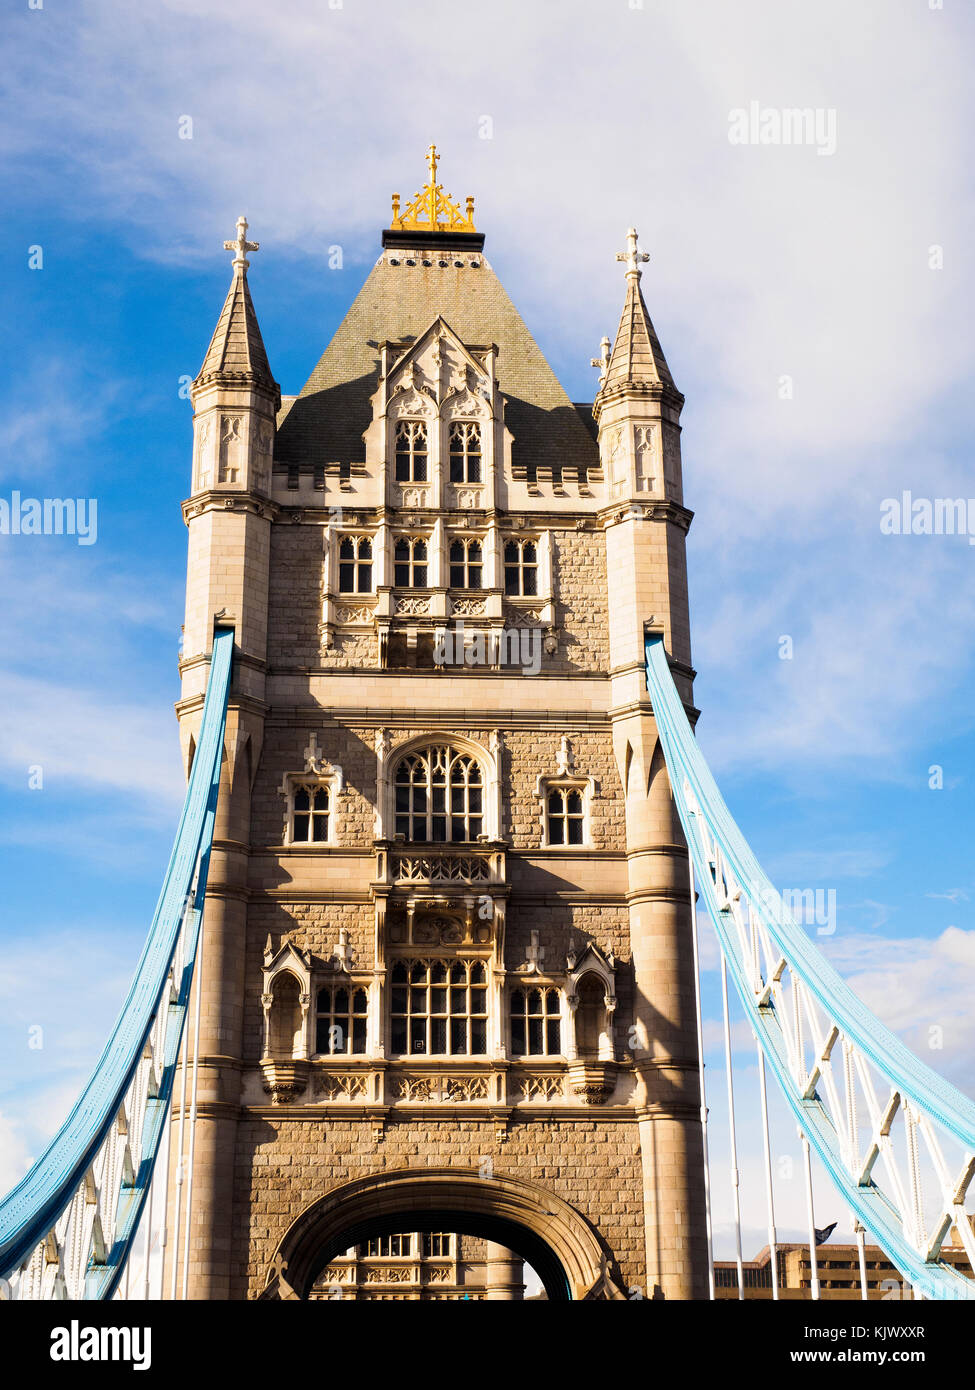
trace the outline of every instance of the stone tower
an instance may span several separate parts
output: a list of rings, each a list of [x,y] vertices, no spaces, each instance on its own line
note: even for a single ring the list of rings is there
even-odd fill
[[[614,347],[605,340],[595,405],[570,402],[488,263],[472,214],[444,193],[431,146],[428,183],[404,209],[396,194],[380,257],[299,396],[279,398],[247,286],[247,222],[238,223],[231,288],[193,393],[195,442],[180,720],[186,758],[191,759],[215,623],[234,625],[237,647],[221,798],[205,913],[197,1112],[188,1269],[191,1298],[318,1297],[327,1270],[392,1233],[459,1233],[485,1250],[492,1289],[515,1288],[522,1258],[539,1273],[549,1298],[697,1297],[706,1294],[707,1265],[687,860],[642,674],[644,625],[661,627],[687,704],[691,683],[677,392],[641,295],[636,232],[628,234],[625,305]]]

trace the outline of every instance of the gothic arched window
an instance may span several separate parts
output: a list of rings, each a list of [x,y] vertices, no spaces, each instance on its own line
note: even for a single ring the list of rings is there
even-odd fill
[[[370,593],[372,589],[372,543],[370,537],[354,537],[346,536],[341,539],[339,550],[339,592],[344,593]]]
[[[583,1057],[594,1057],[600,1054],[601,1044],[606,1028],[607,1013],[605,1003],[605,985],[594,973],[586,973],[578,985],[578,1003],[576,1013],[576,1044],[579,1055]]]
[[[451,542],[449,555],[450,561],[450,588],[480,589],[482,585],[482,546],[479,540],[472,538],[460,538]]]
[[[472,483],[481,481],[481,450],[480,427],[475,423],[454,422],[450,427],[449,440],[450,479],[451,483]]]
[[[547,832],[546,842],[551,845],[583,845],[585,838],[585,809],[582,789],[570,787],[553,787],[547,793],[545,817]]]
[[[303,1054],[301,1050],[302,1029],[301,992],[298,980],[290,972],[284,971],[277,975],[271,988],[271,1002],[268,1047],[270,1056],[276,1059],[290,1059]]]
[[[426,540],[418,537],[400,537],[395,540],[394,549],[394,585],[398,588],[426,588],[428,571],[428,554]]]
[[[395,434],[395,477],[397,482],[427,482],[428,447],[426,426],[422,421],[398,421]]]
[[[537,545],[534,540],[507,541],[504,548],[504,575],[505,593],[510,596],[536,596],[538,592],[538,556]]]
[[[406,754],[400,761],[394,774],[395,812],[395,834],[413,842],[456,842],[475,841],[484,831],[484,777],[480,765],[472,755],[453,749],[446,745],[432,745]]]

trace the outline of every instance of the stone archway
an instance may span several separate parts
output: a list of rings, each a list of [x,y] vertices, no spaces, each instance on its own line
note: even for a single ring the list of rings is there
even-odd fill
[[[588,1221],[565,1201],[534,1185],[504,1176],[481,1177],[476,1170],[449,1169],[409,1170],[379,1173],[342,1185],[311,1205],[295,1220],[283,1238],[269,1266],[263,1299],[305,1299],[321,1271],[348,1245],[370,1237],[402,1230],[449,1230],[485,1236],[516,1251],[536,1269],[550,1300],[625,1299],[612,1273],[612,1261]]]

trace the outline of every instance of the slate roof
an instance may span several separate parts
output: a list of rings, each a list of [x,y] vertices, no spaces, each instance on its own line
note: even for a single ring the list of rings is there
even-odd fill
[[[278,393],[278,388],[273,378],[248,285],[246,272],[236,270],[197,380],[200,385],[211,377],[242,378],[268,386],[273,392]]]
[[[605,394],[620,386],[633,383],[644,384],[658,383],[677,390],[641,292],[638,275],[629,275],[627,279],[627,294],[605,381],[601,387],[601,393]]]
[[[438,253],[432,243],[418,254],[396,253],[397,266],[385,256],[376,264],[301,392],[279,423],[274,466],[308,469],[331,462],[350,463],[364,459],[363,433],[373,418],[370,400],[379,382],[379,345],[386,341],[416,340],[441,315],[467,346],[498,346],[497,375],[506,400],[506,422],[514,437],[513,460],[528,465],[595,467],[599,459],[592,435],[555,376],[491,267],[480,254],[465,254],[459,266],[445,248]]]

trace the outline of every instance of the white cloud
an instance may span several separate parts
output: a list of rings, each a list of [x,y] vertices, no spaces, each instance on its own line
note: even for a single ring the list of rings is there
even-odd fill
[[[42,766],[45,785],[83,782],[137,794],[155,800],[167,817],[179,806],[186,788],[174,729],[164,738],[159,713],[136,706],[123,705],[61,683],[0,674],[0,704],[19,711],[18,718],[0,727],[0,767],[8,778],[26,779],[29,766]]]
[[[969,1095],[975,1095],[975,1085],[971,1072],[971,1058],[975,1050],[975,1018],[971,1006],[975,968],[975,932],[949,925],[935,940],[872,935],[838,935],[827,940],[823,950],[866,1006],[934,1070],[943,1074]]]
[[[10,365],[16,406],[0,415],[0,478],[7,487],[18,487],[24,496],[51,495],[50,479],[56,468],[58,476],[54,491],[59,495],[70,495],[79,475],[78,461],[85,458],[84,445],[90,445],[106,426],[112,406],[117,403],[123,385],[91,370],[82,370],[76,362],[48,355],[24,363],[19,359]],[[87,356],[98,355],[97,345],[92,345]],[[39,493],[38,484],[43,481],[43,491]]]
[[[741,586],[721,599],[694,603],[696,647],[704,674],[695,692],[705,715],[698,726],[703,749],[716,769],[773,768],[783,782],[805,791],[823,785],[826,772],[859,778],[868,767],[872,774],[926,785],[931,749],[973,724],[970,701],[952,687],[975,672],[975,589],[969,579],[972,551],[951,537],[931,538],[935,545],[917,545],[928,538],[878,536],[854,553],[817,561],[803,597],[796,592],[803,581],[802,565],[795,565],[777,600],[755,612]],[[792,637],[793,658],[779,659],[779,637]],[[745,583],[759,578],[752,569]]]
[[[24,1130],[24,1122],[0,1112],[0,1197],[4,1194],[25,1175],[34,1156]]]

